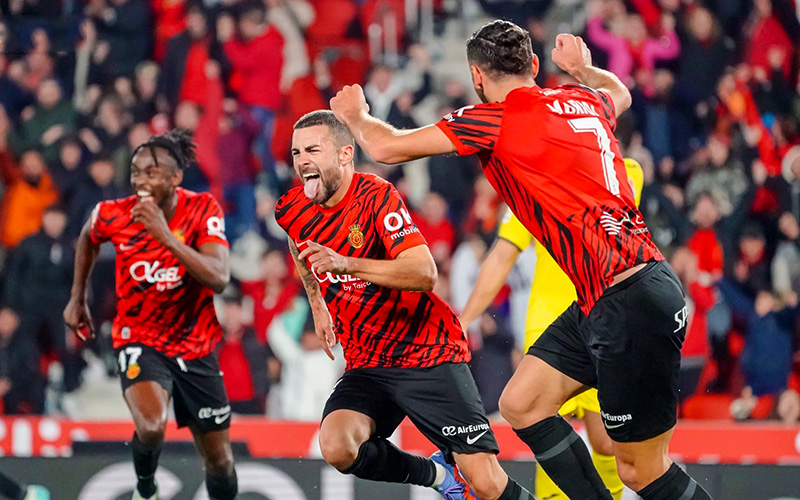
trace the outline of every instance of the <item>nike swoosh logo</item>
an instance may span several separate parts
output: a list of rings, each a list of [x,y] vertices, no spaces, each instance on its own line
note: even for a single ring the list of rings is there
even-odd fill
[[[216,416],[214,420],[215,422],[215,424],[219,425],[220,424],[230,417],[231,413],[229,412],[225,414],[220,416]]]
[[[472,445],[478,440],[485,434],[489,431],[487,431],[486,430],[473,437],[469,436],[467,436],[466,441],[468,445]]]
[[[121,244],[120,243],[119,248],[122,251],[126,251],[131,249],[134,248],[134,245],[127,245]]]
[[[608,424],[604,422],[606,429],[613,429],[618,428],[624,425],[624,422],[619,424],[611,425]]]

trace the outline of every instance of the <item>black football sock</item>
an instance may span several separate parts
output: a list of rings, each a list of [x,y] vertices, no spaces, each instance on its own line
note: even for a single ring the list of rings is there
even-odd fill
[[[534,496],[515,481],[509,476],[507,486],[497,500],[536,500]]]
[[[139,440],[138,436],[135,432],[131,444],[134,466],[137,477],[137,489],[140,495],[147,499],[155,493],[157,488],[155,480],[155,473],[158,465],[158,461],[163,444],[162,442],[155,446],[147,446]]]
[[[538,463],[555,483],[569,498],[585,500],[612,500],[612,497],[593,465],[591,456],[585,444],[569,423],[560,416],[554,416],[541,421],[527,428],[514,430],[519,438],[528,445],[535,455]]]
[[[217,477],[206,474],[206,486],[210,500],[234,500],[238,493],[238,481],[235,469],[232,474],[227,476]]]
[[[667,472],[637,493],[645,500],[712,500],[710,495],[693,479],[684,472],[677,464],[673,463]]]
[[[360,446],[356,460],[346,472],[362,479],[394,483],[404,483],[430,487],[434,482],[436,477],[436,469],[434,463],[428,458],[410,454],[399,449],[386,439],[373,437]]]
[[[25,488],[9,477],[0,473],[0,495],[11,500],[23,500],[27,494],[26,488]]]

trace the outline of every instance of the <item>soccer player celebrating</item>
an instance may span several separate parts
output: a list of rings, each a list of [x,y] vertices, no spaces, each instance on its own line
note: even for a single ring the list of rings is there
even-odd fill
[[[124,398],[133,416],[135,431],[131,445],[137,480],[133,500],[155,500],[158,496],[154,477],[163,443],[169,402],[172,397],[178,426],[189,426],[205,465],[207,490],[211,500],[227,500],[236,498],[237,482],[229,437],[230,409],[217,359],[212,351],[222,334],[213,305],[213,293],[222,291],[229,280],[229,253],[222,210],[209,193],[196,193],[180,188],[184,170],[194,161],[194,146],[188,132],[170,131],[163,135],[152,137],[132,153],[130,181],[135,195],[98,204],[78,239],[72,296],[63,314],[67,325],[83,339],[94,333],[86,298],[88,280],[100,245],[110,240],[117,249],[116,270],[117,312],[112,331]]]
[[[290,248],[311,304],[316,332],[331,359],[330,347],[342,341],[347,370],[334,389],[324,409],[319,438],[323,459],[340,471],[370,480],[435,487],[446,499],[523,500],[534,498],[504,473],[496,458],[498,447],[467,364],[469,353],[461,326],[452,310],[432,291],[438,274],[428,247],[395,188],[377,176],[353,172],[354,139],[330,111],[316,111],[303,116],[294,126],[291,151],[294,167],[304,186],[292,189],[276,203],[276,219],[289,235]],[[388,439],[406,415],[441,450],[430,459],[408,454],[396,448]],[[461,473],[451,465],[454,459]]]
[[[489,305],[501,288],[518,256],[533,243],[534,238],[514,214],[509,211],[498,229],[498,237],[481,266],[476,282],[460,317],[460,321],[465,330]],[[525,339],[525,349],[529,348],[555,319],[577,299],[575,288],[544,247],[537,242],[535,249],[537,260],[531,290],[526,320]],[[569,400],[561,407],[559,414],[566,416],[573,415],[584,420],[589,441],[592,446],[592,461],[601,478],[615,500],[621,500],[624,487],[617,470],[611,442],[604,428],[596,389],[591,389]],[[538,469],[535,478],[536,496],[541,499],[558,500],[569,500],[543,469]],[[643,173],[640,165],[634,160],[626,158],[625,165],[629,183],[638,207],[643,185]]]
[[[479,154],[486,176],[531,234],[545,247],[575,286],[578,298],[536,341],[508,384],[500,400],[501,412],[532,450],[541,466],[569,498],[585,500],[612,498],[593,466],[586,446],[557,410],[569,399],[591,387],[597,388],[603,422],[612,441],[621,480],[646,500],[709,499],[709,494],[668,457],[668,446],[677,418],[677,385],[681,346],[686,332],[686,305],[681,284],[656,247],[634,201],[617,142],[612,134],[618,114],[630,107],[630,91],[612,74],[591,65],[591,54],[581,39],[568,34],[558,35],[552,61],[580,82],[551,89],[540,89],[534,81],[539,67],[527,32],[510,22],[496,20],[482,27],[467,41],[467,54],[474,86],[484,104],[462,108],[436,124],[413,130],[398,130],[371,116],[360,86],[346,86],[331,101],[331,108],[372,158],[388,164],[444,153]]]

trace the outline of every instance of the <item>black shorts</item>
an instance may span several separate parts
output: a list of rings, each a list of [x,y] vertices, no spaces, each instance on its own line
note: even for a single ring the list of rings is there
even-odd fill
[[[606,290],[586,318],[575,302],[552,323],[528,351],[563,373],[588,386],[597,388],[602,418],[610,437],[617,442],[639,442],[658,436],[676,425],[681,347],[686,333],[687,313],[684,290],[678,278],[665,261],[650,263],[630,278]]]
[[[131,343],[116,349],[118,368],[123,392],[130,386],[143,381],[155,381],[165,389],[172,399],[178,427],[189,427],[204,432],[228,429],[230,423],[231,409],[223,381],[217,357],[213,353],[201,358],[185,360],[179,357],[171,358],[151,347],[140,343]]]
[[[466,363],[446,363],[428,368],[369,368],[353,369],[346,372],[337,383],[325,406],[322,419],[334,411],[345,409],[359,412],[372,418],[376,424],[376,437],[389,438],[407,415],[416,427],[450,459],[453,453],[468,454],[482,452],[498,453],[499,449],[483,408],[482,402],[473,378]]]

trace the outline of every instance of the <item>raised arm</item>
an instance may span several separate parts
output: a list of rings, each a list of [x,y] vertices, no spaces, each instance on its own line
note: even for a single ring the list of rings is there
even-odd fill
[[[290,252],[296,267],[300,276],[310,304],[315,326],[315,333],[320,340],[326,353],[331,360],[335,359],[331,349],[336,344],[337,340],[333,328],[333,322],[323,296],[317,280],[311,271],[300,257],[300,253],[294,242],[290,238],[289,243]]]
[[[400,163],[435,155],[455,152],[456,148],[444,132],[434,125],[430,125],[412,130],[399,130],[387,123],[370,115],[362,87],[357,85],[346,86],[330,100],[330,106],[337,119],[347,126],[360,146],[376,161],[389,164]]]
[[[581,37],[576,37],[570,34],[559,34],[556,38],[556,45],[552,52],[552,59],[558,66],[576,79],[579,83],[604,92],[610,96],[614,104],[617,117],[629,108],[632,102],[630,92],[617,76],[608,71],[592,66],[591,59],[591,54]]]
[[[490,305],[505,282],[516,260],[521,252],[519,248],[511,242],[502,238],[498,238],[482,264],[477,278],[460,318],[463,328],[467,329],[472,322],[481,315],[484,310]]]
[[[327,247],[309,240],[308,245],[298,257],[302,263],[307,258],[314,273],[318,275],[329,273],[336,275],[347,274],[378,285],[401,290],[412,291],[429,292],[433,290],[437,279],[437,269],[433,258],[427,245],[418,245],[402,251],[393,259],[368,259],[344,256]]]
[[[95,261],[98,254],[100,245],[93,242],[90,235],[91,227],[91,219],[84,224],[77,241],[72,290],[70,299],[63,313],[64,321],[70,329],[84,341],[94,334],[94,329],[87,301],[87,284]]]

